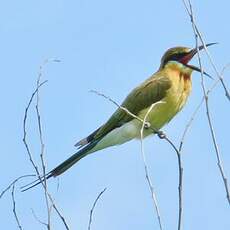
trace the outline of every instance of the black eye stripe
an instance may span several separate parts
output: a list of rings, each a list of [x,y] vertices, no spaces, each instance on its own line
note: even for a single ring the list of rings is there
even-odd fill
[[[165,63],[169,61],[176,61],[184,57],[187,53],[183,52],[185,53],[181,53],[171,54],[165,61]]]
[[[164,65],[169,61],[177,61],[184,57],[187,53],[185,52],[181,53],[178,53],[169,55],[164,61]]]

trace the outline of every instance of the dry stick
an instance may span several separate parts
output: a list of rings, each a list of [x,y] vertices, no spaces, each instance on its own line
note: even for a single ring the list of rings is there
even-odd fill
[[[6,192],[12,187],[11,194],[13,205],[13,213],[17,223],[18,228],[22,230],[23,229],[18,217],[16,210],[16,202],[14,193],[15,191],[15,186],[18,181],[24,178],[33,176],[33,177],[36,175],[25,175],[21,176],[12,181],[1,193],[0,196],[0,200]]]
[[[46,169],[44,157],[45,145],[43,139],[42,127],[41,118],[39,107],[40,98],[39,95],[39,90],[38,88],[36,95],[36,111],[37,119],[38,123],[39,135],[41,150],[40,155],[42,167],[42,171],[44,180],[44,192],[47,211],[47,229],[50,230],[51,226],[51,216],[52,204],[50,207],[49,201],[47,188],[46,173]],[[50,59],[46,59],[42,65],[40,65],[37,82],[37,87],[39,86],[43,72],[43,67],[51,61],[58,61],[56,60]]]
[[[44,187],[45,187],[44,183],[41,178],[40,173],[37,166],[34,161],[28,144],[26,139],[27,135],[26,126],[28,114],[28,111],[35,95],[37,95],[38,92],[40,87],[47,82],[47,80],[41,83],[37,84],[37,88],[36,89],[32,94],[28,104],[25,110],[24,118],[23,123],[23,130],[24,132],[23,141],[26,148],[29,159],[36,172],[36,174]],[[50,227],[49,223],[47,224],[46,225],[48,230],[50,229]],[[46,206],[47,204],[47,199],[46,201]]]
[[[44,182],[42,179],[39,172],[38,168],[33,159],[32,154],[30,150],[29,145],[28,145],[26,137],[27,137],[26,125],[27,123],[28,111],[30,107],[34,97],[41,86],[47,82],[48,81],[45,81],[40,84],[39,84],[35,90],[32,94],[28,104],[25,110],[24,118],[23,123],[23,129],[24,133],[23,138],[23,142],[26,148],[29,159],[31,163],[35,170],[36,174],[42,185],[45,190],[45,188]],[[51,202],[54,209],[58,215],[59,217],[62,221],[66,229],[68,230],[71,228],[69,228],[67,223],[65,219],[61,214],[56,205],[51,195],[47,192],[48,196]]]
[[[15,184],[20,180],[27,177],[33,177],[36,175],[24,175],[22,176],[21,176],[12,181],[1,193],[0,196],[0,200],[6,192]]]
[[[198,46],[198,36],[202,43],[203,41],[202,37],[196,26],[194,18],[193,9],[190,0],[188,0],[189,4],[189,13],[191,20],[195,37],[197,50],[199,63],[201,71],[202,80],[201,83],[205,101],[206,113],[207,118],[208,120],[209,128],[211,133],[212,139],[212,141],[214,145],[216,155],[218,163],[218,166],[223,180],[225,188],[227,200],[229,205],[230,205],[230,193],[229,189],[228,180],[225,174],[223,164],[220,156],[220,152],[217,141],[213,125],[210,113],[208,98],[208,93],[207,93],[205,84],[204,79],[203,69],[202,65],[199,51]],[[223,78],[217,73],[220,80],[223,86]],[[226,95],[229,99],[229,95],[227,90],[226,93]],[[225,87],[224,87],[225,89],[227,88]]]
[[[15,182],[12,186],[12,190],[11,193],[13,205],[13,210],[14,216],[16,220],[18,228],[21,230],[23,229],[21,225],[17,214],[16,207],[15,194],[14,196],[15,188]]]
[[[157,103],[153,103],[148,110],[145,115],[143,120],[142,125],[140,132],[141,140],[141,147],[142,159],[144,164],[145,174],[151,194],[154,206],[156,211],[159,224],[161,230],[163,229],[161,220],[160,211],[158,205],[158,203],[152,182],[149,176],[149,172],[148,167],[146,160],[144,149],[143,140],[143,133],[144,129],[146,129],[150,128],[151,125],[149,124],[148,128],[146,125],[146,121],[148,117],[149,114],[152,110],[157,104],[163,103],[165,102],[159,102]]]
[[[46,179],[45,174],[46,176],[46,169],[45,165],[44,156],[45,145],[43,141],[42,129],[40,112],[39,109],[39,90],[37,90],[36,97],[37,95],[36,106],[36,113],[38,122],[39,136],[41,148],[40,156],[42,165],[42,169],[44,180],[44,188],[45,198],[47,213],[47,229],[50,230],[51,218],[51,209],[49,203],[47,191],[47,186]],[[43,66],[41,64],[40,69],[40,70],[37,81],[37,87],[39,86],[41,77],[42,75],[42,70]]]
[[[179,150],[177,149],[173,149],[176,151],[178,163],[178,168],[179,172],[178,174],[179,178],[178,187],[179,203],[179,207],[178,222],[178,230],[180,230],[182,227],[182,223],[183,207],[183,170],[182,163],[181,152],[180,148]],[[170,141],[169,139],[168,141]]]
[[[52,206],[58,215],[60,219],[61,219],[66,229],[69,230],[70,229],[64,217],[59,210],[56,205],[51,195],[48,193],[49,198],[52,204]]]
[[[30,151],[29,145],[27,143],[26,139],[27,135],[26,126],[28,114],[28,111],[35,95],[41,86],[43,86],[46,82],[47,84],[47,80],[45,81],[44,81],[38,85],[36,89],[32,94],[28,104],[25,110],[25,112],[23,122],[23,142],[26,148],[28,156],[29,156],[29,159],[35,170],[37,175],[39,175],[39,178],[41,181],[42,182],[39,171],[38,172],[38,168],[34,162],[32,155]]]
[[[95,208],[98,201],[102,195],[106,190],[108,188],[104,188],[98,195],[96,198],[90,211],[90,214],[88,226],[88,230],[91,230],[91,226],[93,218],[93,213]]]
[[[15,191],[15,186],[18,181],[24,178],[33,176],[33,177],[36,175],[25,175],[21,176],[12,181],[1,193],[0,196],[0,200],[8,190],[12,187],[11,194],[13,205],[13,210],[14,216],[16,220],[18,228],[22,230],[22,227],[19,220],[16,210],[16,202],[14,193]]]

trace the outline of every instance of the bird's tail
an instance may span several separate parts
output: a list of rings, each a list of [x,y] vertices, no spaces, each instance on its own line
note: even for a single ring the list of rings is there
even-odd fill
[[[97,145],[98,141],[94,141],[96,142],[89,143],[88,145],[81,149],[66,160],[62,163],[56,167],[44,176],[26,185],[21,187],[22,191],[23,192],[32,188],[38,185],[39,184],[44,182],[44,180],[48,180],[49,178],[58,176],[63,173],[68,169],[71,167],[82,158],[89,154],[90,153],[95,152],[91,150]]]

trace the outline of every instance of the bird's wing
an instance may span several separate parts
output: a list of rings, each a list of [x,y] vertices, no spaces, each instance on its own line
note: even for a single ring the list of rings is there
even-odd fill
[[[139,112],[164,98],[168,89],[170,88],[171,84],[170,80],[166,77],[157,75],[149,78],[144,83],[137,87],[128,95],[124,101],[121,106],[131,112],[133,114],[138,116]],[[120,108],[118,108],[105,124],[91,134],[87,137],[78,142],[75,146],[79,146],[80,148],[85,145],[102,138],[112,130],[119,127],[133,119],[133,117],[127,113],[127,112]]]
[[[105,136],[111,131],[116,128],[117,128],[130,121],[134,118],[121,108],[118,108],[115,112],[105,124],[75,145],[81,148],[78,152],[74,154],[65,161],[52,170],[43,177],[23,187],[23,192],[39,184],[46,179],[48,179],[51,177],[60,175],[68,169],[74,164],[82,158],[86,156],[93,147]],[[138,116],[138,115],[142,110],[147,108],[153,104],[163,99],[166,95],[167,91],[171,86],[170,80],[166,77],[156,74],[148,79],[142,84],[133,90],[127,97],[121,106],[126,109],[133,114]]]

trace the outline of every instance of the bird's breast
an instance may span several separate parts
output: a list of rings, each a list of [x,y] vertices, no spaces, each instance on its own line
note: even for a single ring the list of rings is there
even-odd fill
[[[161,103],[156,103],[152,108],[152,109],[149,113],[147,120],[147,121],[151,123],[152,127],[159,129],[171,120],[183,107],[186,102],[191,90],[191,84],[190,75],[181,73],[181,74],[175,76],[171,74],[170,78],[172,85],[168,91],[167,90],[166,96],[159,102]],[[144,118],[150,107],[142,111],[139,116],[143,118]],[[146,130],[146,136],[151,133],[151,130]]]

